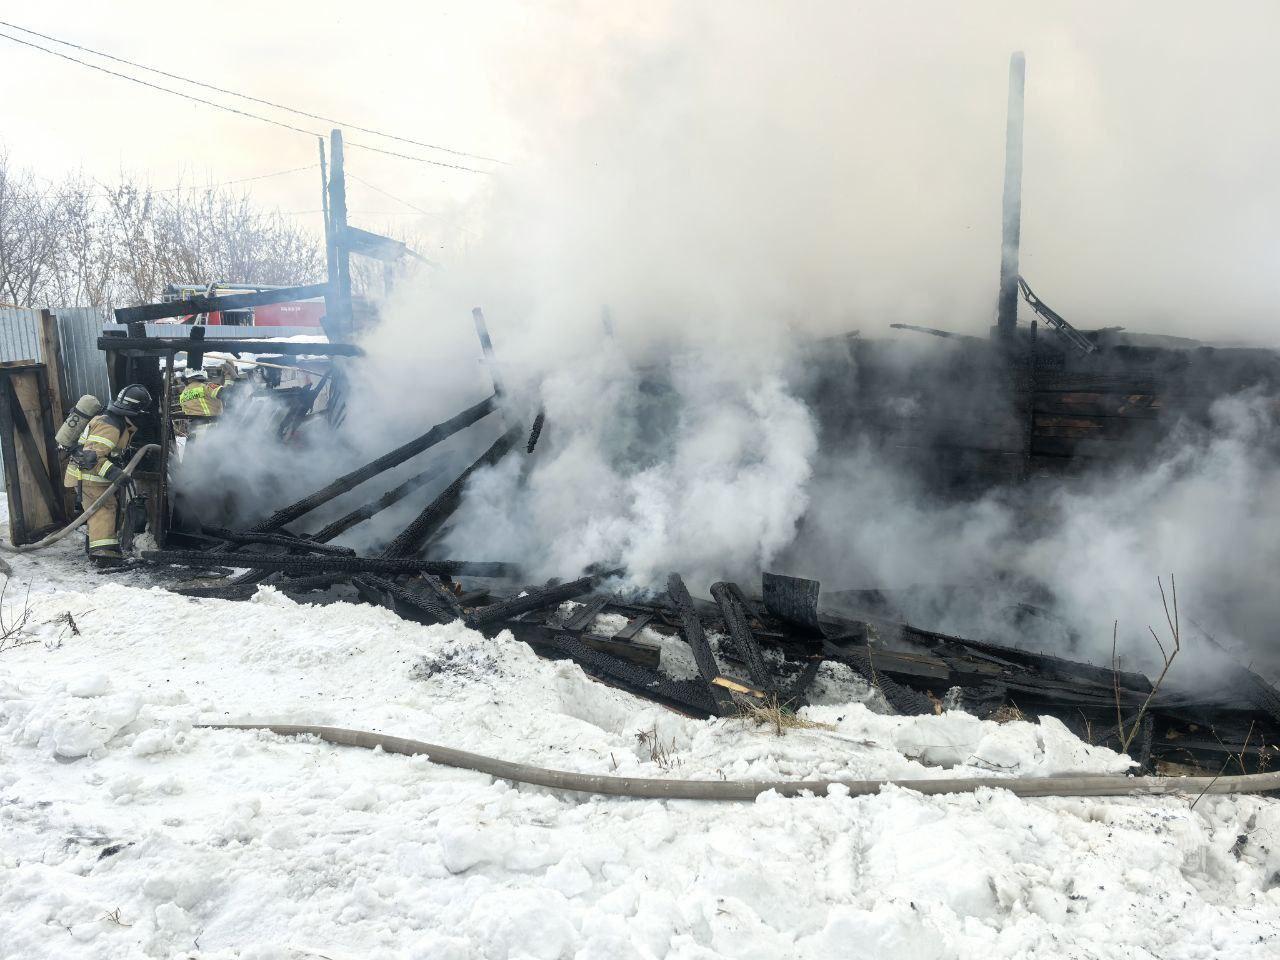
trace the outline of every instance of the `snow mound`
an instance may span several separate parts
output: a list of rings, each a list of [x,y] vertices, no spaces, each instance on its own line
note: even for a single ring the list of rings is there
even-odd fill
[[[803,713],[826,726],[779,736],[742,720],[691,720],[591,680],[574,663],[543,660],[508,634],[485,638],[459,624],[425,627],[400,620],[385,609],[298,603],[269,589],[247,603],[185,598],[118,582],[32,594],[32,629],[53,640],[55,618],[71,612],[80,632],[59,639],[6,650],[0,659],[0,960],[199,957],[202,959],[900,957],[902,960],[991,960],[994,957],[1266,957],[1280,956],[1280,802],[1257,797],[1021,800],[1004,790],[928,798],[901,787],[856,798],[834,787],[827,796],[786,799],[766,793],[753,803],[624,800],[563,795],[434,764],[263,732],[195,729],[193,723],[214,720],[268,719],[370,728],[547,767],[621,776],[702,778],[909,778],[1123,772],[1128,760],[1088,745],[1053,720],[998,724],[959,713],[897,718],[857,678],[834,669],[822,676],[822,702]]]

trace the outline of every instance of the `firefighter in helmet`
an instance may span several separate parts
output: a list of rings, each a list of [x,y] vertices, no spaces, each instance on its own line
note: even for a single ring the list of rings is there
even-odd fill
[[[223,411],[223,402],[219,395],[225,388],[224,384],[210,382],[208,374],[203,368],[187,372],[185,386],[179,396],[179,404],[184,415],[191,419],[210,420],[220,415]]]
[[[95,502],[123,472],[121,464],[137,427],[133,419],[149,410],[152,404],[151,393],[141,384],[132,384],[123,388],[104,410],[87,424],[70,456],[64,477],[64,486],[76,488],[79,501],[87,508]],[[118,515],[118,498],[112,496],[88,521],[88,550],[90,558],[96,562],[109,563],[122,557],[117,523]]]

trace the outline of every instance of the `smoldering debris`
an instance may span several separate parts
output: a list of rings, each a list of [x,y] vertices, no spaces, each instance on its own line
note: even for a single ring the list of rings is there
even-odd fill
[[[1099,557],[1081,540],[1101,523],[1122,527],[1142,499],[1184,514],[1181,503],[1245,464],[1261,479],[1280,368],[1272,358],[1228,356],[1217,366],[1201,352],[1185,364],[1166,354],[1136,370],[1069,371],[1033,340],[1020,355],[962,341],[902,353],[843,337],[840,351],[810,343],[804,379],[731,384],[693,353],[630,372],[643,416],[627,418],[625,406],[580,403],[592,384],[551,383],[531,399],[521,387],[483,402],[256,520],[245,531],[205,525],[186,545],[143,553],[159,569],[228,565],[244,571],[229,580],[203,579],[176,588],[191,595],[246,600],[264,586],[317,601],[362,600],[424,623],[464,622],[490,636],[506,631],[544,656],[572,660],[598,679],[692,716],[726,716],[772,709],[795,712],[820,693],[819,675],[834,669],[860,680],[888,710],[909,715],[961,709],[983,718],[1054,716],[1088,742],[1126,751],[1142,770],[1263,770],[1280,735],[1280,692],[1254,666],[1196,638],[1182,611],[1203,609],[1215,586],[1185,589],[1168,622],[1189,670],[1153,680],[1127,637],[1110,653],[1075,610],[1086,583],[1098,584],[1093,602],[1105,616],[1115,604],[1099,580],[1133,556],[1121,553],[1104,569],[1077,569],[1072,557]],[[480,429],[500,418],[505,429],[477,460],[445,470],[433,448],[442,436]],[[615,441],[607,470],[630,483],[610,524],[592,518],[602,473],[574,468],[606,447],[611,423]],[[332,541],[379,518],[400,498],[418,509],[399,526],[380,527],[366,556]],[[1061,408],[1071,408],[1077,447],[1050,454],[1034,446],[1038,427],[1059,425]],[[441,475],[394,498],[364,490],[402,469],[425,475],[434,466]],[[821,599],[819,580],[769,571],[844,570],[844,578]],[[543,436],[531,450],[517,406],[540,411]],[[341,496],[365,504],[336,525],[323,513]],[[1118,437],[1113,422],[1126,410],[1141,411],[1141,431]],[[680,556],[694,560],[688,580],[662,567]],[[542,557],[527,540],[492,531],[518,528],[524,537],[545,536]],[[584,527],[556,530],[558,510]],[[572,579],[547,574],[548,556]],[[723,521],[700,515],[711,502]],[[1207,381],[1223,393],[1188,388]],[[624,534],[631,523],[649,543]]]

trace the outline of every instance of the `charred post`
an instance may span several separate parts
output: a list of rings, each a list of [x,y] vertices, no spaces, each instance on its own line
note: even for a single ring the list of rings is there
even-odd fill
[[[1019,265],[1020,226],[1025,70],[1025,59],[1023,53],[1015,51],[1010,60],[1004,184],[1002,208],[1002,240],[997,315],[997,331],[999,339],[1005,342],[1011,342],[1016,331]]]

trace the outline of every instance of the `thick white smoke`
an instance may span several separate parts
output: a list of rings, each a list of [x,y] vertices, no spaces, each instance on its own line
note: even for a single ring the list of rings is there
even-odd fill
[[[1141,629],[1162,620],[1155,577],[1177,573],[1184,611],[1217,632],[1256,644],[1276,611],[1265,572],[1276,568],[1276,462],[1264,442],[1275,421],[1266,397],[1223,400],[1212,430],[1182,433],[1140,470],[944,503],[894,468],[875,445],[825,449],[806,397],[811,386],[798,344],[851,328],[878,337],[896,320],[985,335],[992,320],[997,270],[1008,54],[1021,48],[1028,58],[1022,268],[1039,292],[1083,328],[1111,325],[1204,337],[1274,341],[1275,247],[1263,210],[1274,205],[1280,138],[1251,115],[1265,113],[1277,14],[1268,4],[1238,6],[1239,23],[1200,17],[1188,31],[1189,4],[1140,9],[1079,3],[1066,18],[1026,4],[819,4],[565,4],[539,14],[502,61],[510,111],[526,134],[522,157],[496,175],[463,253],[398,288],[357,370],[341,468],[388,449],[480,397],[490,387],[468,318],[473,305],[485,307],[509,391],[508,416],[528,420],[545,405],[547,432],[533,457],[518,454],[475,477],[443,547],[460,558],[522,561],[532,577],[573,576],[592,563],[623,564],[633,584],[654,585],[670,570],[683,570],[697,591],[719,576],[752,579],[763,567],[822,578],[825,589],[927,587],[901,599],[902,612],[932,628],[1059,645],[1073,635],[1094,660],[1110,654],[1110,623],[1121,620],[1122,649],[1142,650]],[[450,448],[451,464],[467,463],[498,431],[492,423]],[[348,542],[376,543],[413,509],[357,529]],[[1031,595],[1039,612],[1012,621],[1007,613]],[[606,337],[600,317],[607,306],[617,338]]]
[[[576,367],[552,373],[541,385],[548,425],[526,475],[524,458],[517,456],[477,479],[470,489],[466,511],[445,545],[457,553],[482,551],[523,559],[530,575],[543,578],[576,573],[593,564],[621,565],[636,585],[648,588],[664,579],[674,561],[696,581],[723,575],[749,576],[768,566],[791,540],[808,502],[807,489],[818,441],[810,411],[790,393],[779,372],[750,362],[749,355],[696,355],[678,358],[671,366],[670,388],[653,397],[617,351],[610,349],[589,368]]]

